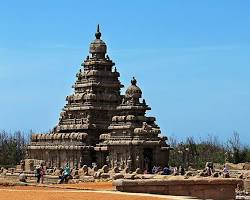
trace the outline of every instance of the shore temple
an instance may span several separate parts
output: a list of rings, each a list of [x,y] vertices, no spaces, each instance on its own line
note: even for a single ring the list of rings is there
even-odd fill
[[[68,161],[71,167],[80,167],[84,165],[92,166],[95,163],[99,168],[106,164],[111,168],[118,167],[121,169],[128,169],[132,171],[138,168],[145,170],[150,170],[154,166],[165,166],[168,164],[169,152],[169,146],[167,143],[167,137],[162,135],[159,127],[156,123],[155,117],[149,117],[145,116],[147,110],[151,109],[142,97],[142,92],[137,84],[137,80],[133,77],[131,81],[131,85],[127,88],[125,94],[121,94],[121,88],[124,87],[119,80],[120,75],[114,63],[107,54],[107,47],[105,43],[101,38],[101,33],[98,26],[95,35],[95,39],[90,45],[89,50],[89,54],[81,65],[82,67],[76,75],[76,81],[73,87],[75,92],[65,98],[67,102],[60,114],[59,122],[50,133],[42,134],[32,134],[30,143],[28,146],[28,157],[34,159],[45,160],[47,166],[61,167]]]

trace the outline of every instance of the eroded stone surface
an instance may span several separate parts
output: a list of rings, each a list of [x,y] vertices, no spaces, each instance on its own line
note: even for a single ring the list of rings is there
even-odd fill
[[[25,167],[33,171],[35,164],[33,159],[44,160],[47,167],[63,167],[67,161],[71,168],[81,168],[84,164],[91,168],[94,163],[99,168],[106,164],[110,168],[118,168],[123,171],[130,172],[138,168],[150,172],[153,166],[166,166],[168,162],[169,152],[169,145],[166,143],[167,137],[161,135],[160,127],[156,123],[155,117],[146,117],[146,111],[152,109],[147,105],[145,99],[141,100],[142,95],[142,91],[139,87],[135,78],[132,79],[131,84],[127,89],[124,96],[119,92],[123,86],[119,80],[120,75],[116,68],[114,63],[107,54],[107,47],[105,43],[101,38],[101,34],[98,27],[95,40],[90,45],[89,51],[90,55],[83,61],[82,67],[76,75],[77,79],[73,87],[74,93],[66,97],[67,104],[64,107],[60,115],[59,122],[50,133],[44,134],[33,134],[28,149],[29,158],[33,158],[29,161],[25,162]],[[88,173],[94,174],[96,171]],[[102,172],[107,173],[106,169]],[[119,173],[116,169],[115,173]]]
[[[210,178],[200,178],[198,179],[168,180],[117,180],[113,182],[113,184],[117,190],[127,192],[136,192],[151,193],[172,195],[183,196],[190,196],[197,197],[203,199],[226,200],[234,200],[236,195],[235,190],[238,185],[242,185],[244,181],[237,179],[232,179]]]

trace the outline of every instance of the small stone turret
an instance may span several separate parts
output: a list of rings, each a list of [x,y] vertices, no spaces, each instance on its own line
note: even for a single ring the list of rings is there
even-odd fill
[[[95,34],[96,39],[90,44],[90,48],[89,51],[92,55],[92,57],[101,58],[105,58],[105,55],[107,51],[107,47],[105,43],[105,42],[100,39],[101,37],[101,33],[99,29],[99,23],[97,27],[97,32]]]
[[[127,89],[125,93],[125,99],[129,101],[133,104],[138,104],[139,102],[140,97],[141,99],[142,92],[140,88],[136,85],[137,83],[136,79],[133,77],[132,81],[131,79],[131,84]]]

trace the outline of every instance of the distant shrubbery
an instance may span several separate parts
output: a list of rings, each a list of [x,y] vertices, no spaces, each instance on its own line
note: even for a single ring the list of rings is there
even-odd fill
[[[169,138],[169,143],[173,150],[171,150],[170,157],[169,166],[182,166],[186,167],[190,166],[197,169],[204,168],[206,162],[223,163],[227,162],[238,163],[246,162],[250,162],[250,148],[247,146],[243,146],[240,142],[239,134],[235,132],[225,143],[220,142],[216,136],[209,136],[205,139],[201,139],[197,141],[192,137],[188,137],[185,141],[177,142],[177,139],[172,137]],[[26,145],[28,144],[30,135],[32,133],[24,133],[20,131],[17,131],[13,133],[4,131],[0,131],[0,167],[12,167],[19,163],[23,159],[25,158],[26,152]]]
[[[194,137],[188,137],[185,141],[177,142],[176,138],[170,137],[168,141],[173,149],[170,154],[170,160],[169,164],[172,166],[179,166],[184,165],[184,167],[190,166],[194,168],[199,169],[204,168],[206,162],[211,162],[223,164],[226,162],[229,162],[237,164],[238,163],[250,162],[250,147],[241,145],[239,135],[236,131],[225,143],[221,143],[216,136],[209,135],[206,139],[202,139],[199,141],[195,141]]]
[[[26,152],[26,146],[28,142],[29,134],[22,133],[21,131],[17,131],[13,133],[4,131],[0,131],[0,167],[13,167],[23,159],[24,159]]]

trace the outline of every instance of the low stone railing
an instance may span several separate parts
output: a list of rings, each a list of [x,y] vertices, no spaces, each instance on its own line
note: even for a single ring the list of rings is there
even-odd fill
[[[239,179],[226,178],[192,178],[194,179],[171,180],[159,180],[155,179],[145,180],[126,180],[122,179],[116,180],[112,183],[118,191],[128,192],[143,193],[149,193],[169,195],[184,196],[188,196],[197,197],[203,199],[226,200],[231,200],[235,199],[236,195],[235,191],[237,187],[243,185],[243,181]]]

